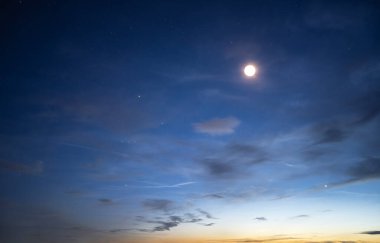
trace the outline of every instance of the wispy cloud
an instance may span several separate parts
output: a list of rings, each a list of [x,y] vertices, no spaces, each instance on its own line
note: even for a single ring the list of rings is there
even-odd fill
[[[302,214],[301,215],[297,215],[293,217],[290,218],[292,219],[303,219],[311,217],[309,216],[311,215]]]
[[[206,226],[212,226],[216,224],[214,223],[210,223],[202,224],[201,222],[201,225]]]
[[[240,120],[234,117],[228,117],[226,118],[215,118],[207,121],[196,123],[193,124],[193,127],[196,132],[201,133],[212,135],[225,135],[234,133],[236,128],[240,125]]]
[[[185,182],[174,184],[166,185],[158,183],[146,183],[151,185],[127,185],[126,183],[125,187],[138,188],[154,188],[158,189],[165,188],[179,188],[185,186],[192,185],[190,184],[194,184],[197,182],[191,181],[187,182]]]
[[[196,210],[207,218],[210,219],[216,219],[216,218],[212,216],[209,212],[206,211],[201,209],[198,209]]]

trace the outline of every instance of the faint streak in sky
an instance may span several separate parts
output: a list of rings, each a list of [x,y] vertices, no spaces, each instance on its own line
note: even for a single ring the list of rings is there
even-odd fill
[[[197,182],[190,181],[189,182],[185,182],[174,184],[169,185],[159,184],[147,185],[146,186],[140,185],[124,185],[125,187],[136,188],[154,188],[158,189],[165,188],[178,188],[189,185],[194,184]]]
[[[99,152],[101,152],[111,154],[122,157],[126,158],[127,157],[131,157],[128,155],[123,153],[112,151],[105,150],[94,147],[84,145],[69,143],[59,143],[62,145],[72,147],[83,149]]]

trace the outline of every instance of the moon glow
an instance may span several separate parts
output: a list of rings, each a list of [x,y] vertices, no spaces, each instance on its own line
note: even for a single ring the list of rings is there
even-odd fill
[[[254,66],[250,64],[248,66],[247,64],[244,68],[244,74],[248,77],[253,77],[255,75],[256,71],[256,70],[255,66]]]

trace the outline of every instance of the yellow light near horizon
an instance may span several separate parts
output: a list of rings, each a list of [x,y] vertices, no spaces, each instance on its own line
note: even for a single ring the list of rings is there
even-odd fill
[[[248,77],[253,77],[256,73],[256,67],[250,64],[248,65],[246,65],[244,69],[244,74]]]

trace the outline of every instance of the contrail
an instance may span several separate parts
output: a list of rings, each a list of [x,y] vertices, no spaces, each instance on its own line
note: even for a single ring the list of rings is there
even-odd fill
[[[88,150],[100,152],[107,153],[123,157],[131,157],[126,154],[112,151],[105,150],[94,147],[84,145],[69,143],[59,143],[62,145],[66,146],[79,148]]]
[[[158,189],[163,188],[179,188],[183,186],[194,184],[197,182],[190,181],[189,182],[177,183],[178,184],[166,185],[156,185],[142,186],[136,185],[138,186],[132,185],[127,185],[126,183],[125,187],[140,188],[154,188]],[[149,183],[152,184],[156,184],[154,183]]]

